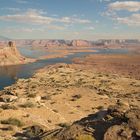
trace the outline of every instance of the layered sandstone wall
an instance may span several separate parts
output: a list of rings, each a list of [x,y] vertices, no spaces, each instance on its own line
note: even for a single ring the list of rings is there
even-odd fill
[[[17,40],[15,41],[17,45],[17,46],[21,46],[28,45],[35,47],[47,47],[45,48],[54,47],[70,47],[68,46],[75,47],[88,47],[92,46],[92,43],[90,41],[82,40],[58,40],[44,39],[40,39],[42,40],[36,39],[38,40]]]

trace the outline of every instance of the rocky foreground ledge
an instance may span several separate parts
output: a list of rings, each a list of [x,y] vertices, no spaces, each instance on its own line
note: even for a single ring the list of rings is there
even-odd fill
[[[63,128],[46,131],[41,127],[36,125],[37,126],[33,126],[25,128],[23,133],[21,134],[23,135],[29,139],[36,140],[139,140],[140,138],[140,109],[138,108],[131,108],[126,104],[119,102],[117,104],[113,106],[108,106],[110,107],[106,110],[101,110],[95,114],[91,114],[86,117],[74,122],[73,124],[68,126],[63,124]]]
[[[73,64],[69,65],[65,64],[58,64],[50,66],[38,71],[32,78],[26,79],[20,79],[13,85],[4,89],[4,90],[0,92],[0,108],[1,106],[0,115],[0,139],[3,140],[66,140],[128,140],[139,140],[140,136],[140,87],[140,80],[108,73],[99,72],[85,66],[77,64]]]
[[[0,66],[14,65],[21,64],[25,64],[30,62],[34,62],[35,60],[27,58],[21,55],[17,49],[15,43],[11,41],[10,40],[7,46],[5,46],[1,47],[0,50]]]

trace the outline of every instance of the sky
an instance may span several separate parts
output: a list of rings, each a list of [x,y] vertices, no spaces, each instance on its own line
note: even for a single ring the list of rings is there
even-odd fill
[[[98,39],[140,39],[140,0],[0,0],[0,35],[15,39],[70,39],[68,40],[75,39],[95,40]]]

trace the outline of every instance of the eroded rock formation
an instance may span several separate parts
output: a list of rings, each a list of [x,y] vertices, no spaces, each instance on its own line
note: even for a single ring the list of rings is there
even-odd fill
[[[32,126],[24,129],[24,131],[23,135],[29,139],[38,140],[49,140],[47,139],[56,140],[139,140],[140,138],[140,109],[136,107],[137,108],[126,108],[126,109],[122,111],[121,108],[125,107],[126,105],[122,103],[117,103],[116,105],[112,106],[109,107],[108,110],[102,110],[95,114],[91,114],[88,116],[80,120],[73,123],[72,125],[68,126],[64,126],[63,128],[47,131],[46,131],[40,126]],[[98,117],[101,116],[103,117]]]
[[[31,60],[24,57],[23,57],[17,49],[15,43],[11,41],[9,41],[7,46],[4,46],[0,48],[0,66],[10,65],[23,64],[31,61]]]
[[[73,40],[72,42],[72,46],[77,47],[87,47],[91,46],[90,42],[85,40]]]

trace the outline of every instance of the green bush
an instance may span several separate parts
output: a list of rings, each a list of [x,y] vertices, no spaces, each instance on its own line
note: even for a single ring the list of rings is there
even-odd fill
[[[7,104],[3,104],[2,106],[1,104],[1,108],[4,110],[12,109],[15,110],[17,109],[15,106]]]
[[[58,126],[63,127],[67,127],[71,126],[67,123],[61,123],[59,124],[58,125]]]
[[[20,105],[20,107],[27,108],[31,108],[35,106],[32,102],[27,102],[25,103]]]
[[[19,127],[23,126],[23,123],[19,120],[15,118],[8,118],[10,119],[3,120],[2,119],[1,124],[5,124],[14,125]]]
[[[103,106],[99,106],[95,109],[102,110],[105,108]]]
[[[83,134],[84,135],[77,136],[75,140],[95,140],[91,135],[87,135]]]
[[[35,92],[34,94],[32,93],[33,94],[29,94],[28,97],[33,98],[37,97],[36,96]]]

